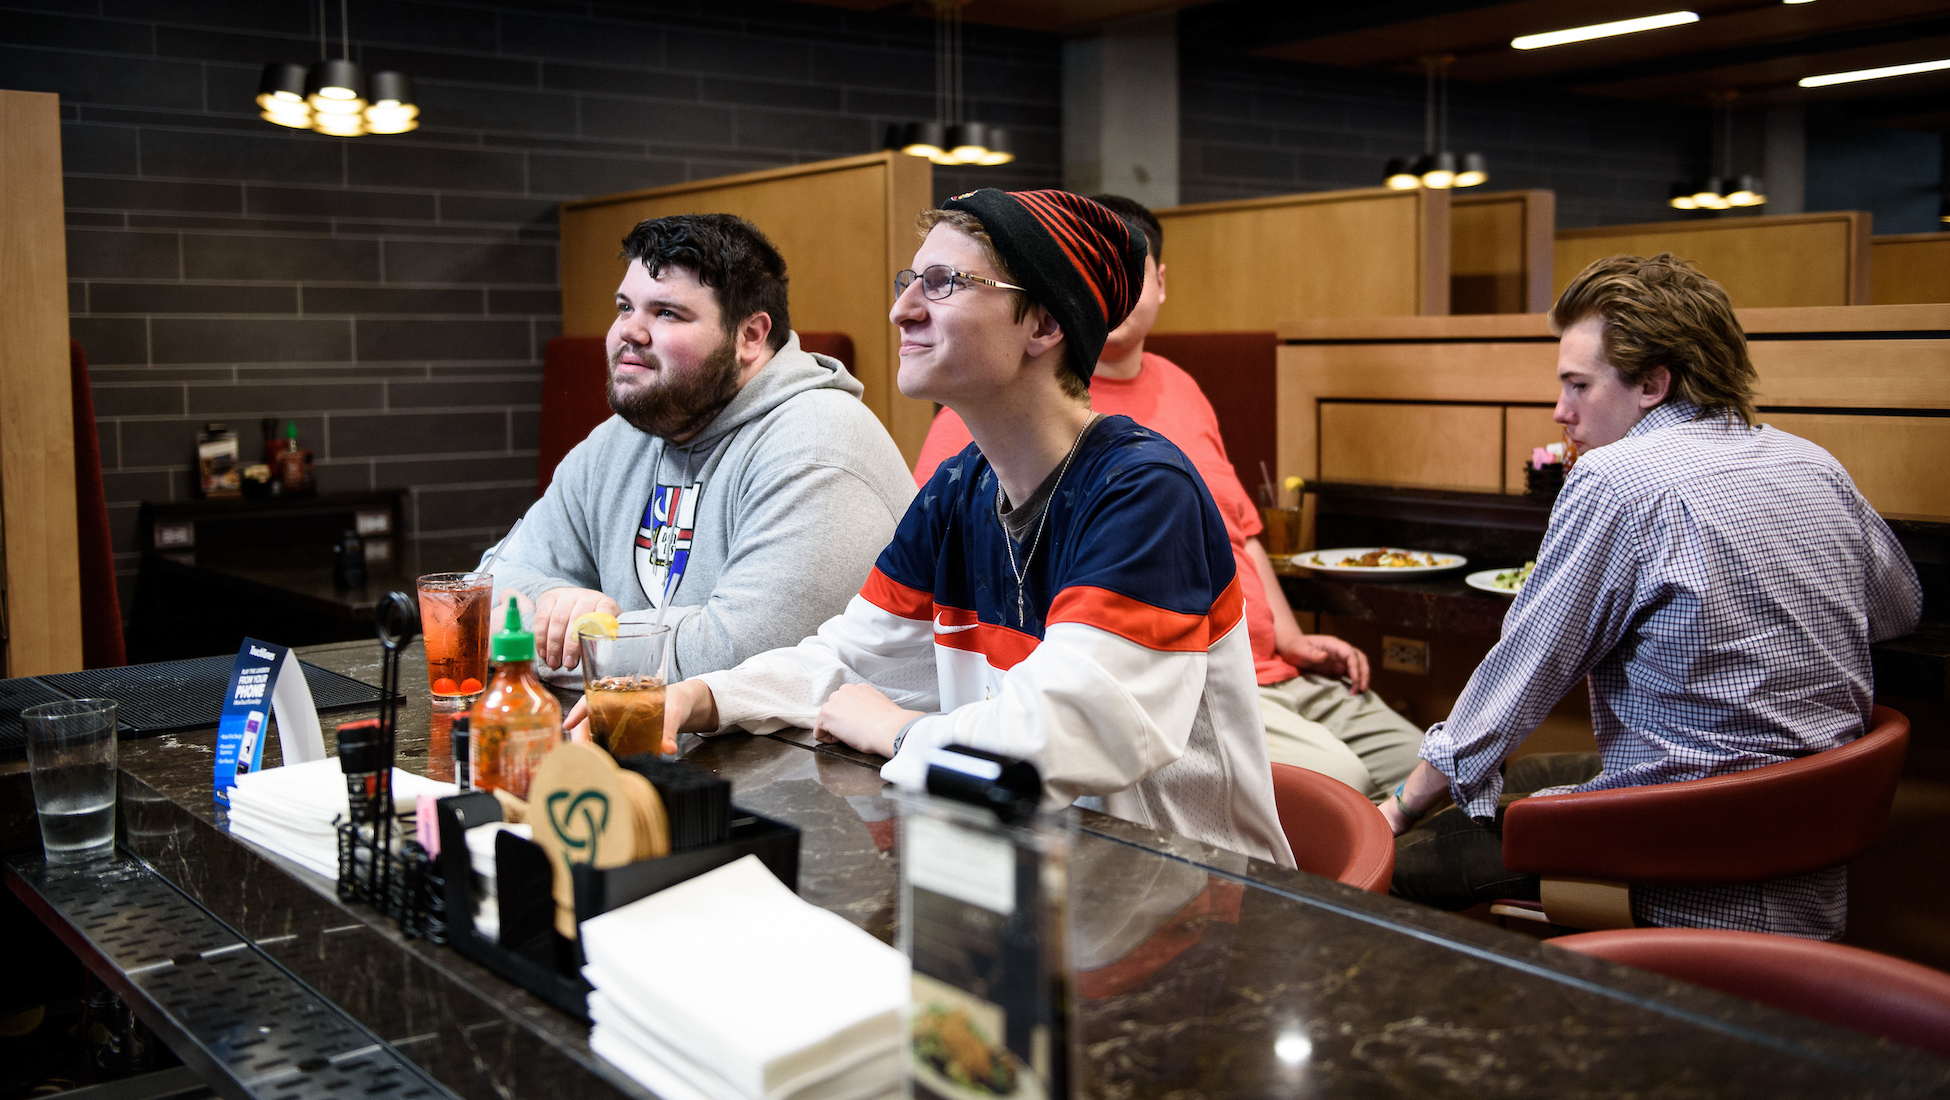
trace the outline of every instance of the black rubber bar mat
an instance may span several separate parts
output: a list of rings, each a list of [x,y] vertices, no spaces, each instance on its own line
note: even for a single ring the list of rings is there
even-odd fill
[[[118,718],[123,727],[141,736],[213,727],[218,723],[235,658],[232,654],[204,658],[83,671],[39,677],[39,681],[72,698],[104,697],[119,700]],[[300,661],[316,708],[320,713],[376,704],[382,695],[380,689],[350,677]],[[18,708],[12,712],[12,720],[18,725]]]
[[[34,677],[0,680],[0,755],[17,757],[24,754],[26,742],[25,729],[21,714],[23,710],[45,703],[62,701],[68,697]]]

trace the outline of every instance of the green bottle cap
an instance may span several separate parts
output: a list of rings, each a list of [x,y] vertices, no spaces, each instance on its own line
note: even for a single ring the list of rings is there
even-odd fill
[[[522,629],[521,617],[514,596],[509,596],[503,629],[493,632],[491,644],[491,656],[495,664],[514,661],[532,661],[535,656],[534,635]]]
[[[295,420],[288,422],[286,435],[288,440],[295,441],[298,435],[298,427]]]

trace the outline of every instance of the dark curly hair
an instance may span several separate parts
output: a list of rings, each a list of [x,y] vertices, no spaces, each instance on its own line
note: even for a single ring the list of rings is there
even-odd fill
[[[786,266],[781,254],[754,224],[730,214],[683,214],[640,221],[622,241],[621,258],[641,262],[654,279],[670,266],[691,270],[701,284],[713,288],[721,308],[723,328],[731,335],[745,319],[757,313],[768,313],[772,323],[767,343],[774,352],[783,346],[790,334]]]
[[[1657,367],[1668,368],[1672,382],[1668,400],[1684,400],[1699,406],[1701,416],[1730,412],[1751,425],[1756,416],[1753,398],[1758,378],[1744,336],[1725,290],[1693,264],[1668,252],[1649,258],[1619,255],[1595,261],[1572,279],[1549,314],[1550,325],[1557,335],[1593,315],[1604,318],[1602,341],[1605,359],[1627,384],[1638,385]]]

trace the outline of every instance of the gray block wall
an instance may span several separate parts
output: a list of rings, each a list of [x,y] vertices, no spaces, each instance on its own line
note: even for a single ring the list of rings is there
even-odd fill
[[[891,121],[934,115],[932,23],[785,3],[448,3],[354,0],[351,55],[371,69],[398,68],[415,77],[424,126],[410,135],[341,139],[283,129],[258,119],[253,97],[263,63],[318,58],[317,5],[306,0],[0,0],[0,86],[61,94],[73,334],[89,355],[123,599],[132,595],[139,502],[189,498],[194,435],[205,420],[225,420],[254,452],[262,417],[296,418],[324,490],[405,487],[411,534],[475,536],[503,531],[534,497],[541,351],[560,326],[556,209],[558,201],[874,151]],[[965,77],[974,117],[1011,126],[1021,158],[1008,167],[936,172],[943,196],[978,186],[1049,187],[1059,182],[1060,44],[1055,37],[968,28]],[[337,56],[336,4],[328,19]]]

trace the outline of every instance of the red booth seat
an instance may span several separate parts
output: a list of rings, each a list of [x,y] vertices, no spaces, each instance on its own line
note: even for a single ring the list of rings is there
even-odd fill
[[[1378,809],[1359,792],[1332,777],[1294,766],[1272,763],[1275,803],[1282,827],[1300,869],[1372,892],[1387,893],[1392,876],[1395,851],[1393,833]]]
[[[545,351],[543,388],[538,447],[538,495],[547,491],[556,467],[569,451],[612,414],[606,398],[607,358],[605,336],[561,336],[550,340]],[[843,332],[798,332],[802,349],[831,356],[853,371],[855,361],[853,339]]]
[[[1292,471],[1280,471],[1277,460],[1276,361],[1279,342],[1273,331],[1154,333],[1147,337],[1145,349],[1172,361],[1193,377],[1214,408],[1227,454],[1244,486],[1258,499],[1257,488],[1262,482],[1261,463],[1277,480]]]
[[[1950,1057],[1950,975],[1916,964],[1845,945],[1781,936],[1726,930],[1647,928],[1582,933],[1545,941],[1554,945],[1648,971]]]

